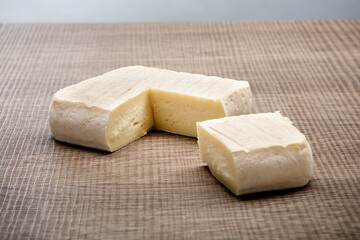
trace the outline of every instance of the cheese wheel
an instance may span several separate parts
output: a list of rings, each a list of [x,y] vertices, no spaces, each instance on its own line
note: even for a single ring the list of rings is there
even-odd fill
[[[57,140],[87,147],[95,148],[107,151],[114,151],[126,145],[144,135],[152,128],[182,135],[196,137],[196,122],[215,118],[250,113],[252,103],[250,87],[248,82],[216,77],[165,70],[141,66],[132,66],[118,69],[64,88],[55,93],[51,103],[49,114],[49,121],[52,134]]]

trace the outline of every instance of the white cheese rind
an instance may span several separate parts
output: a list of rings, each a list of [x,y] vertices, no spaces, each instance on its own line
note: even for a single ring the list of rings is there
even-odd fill
[[[310,146],[304,135],[297,130],[292,124],[290,120],[284,117],[278,113],[269,113],[253,114],[210,120],[197,123],[198,139],[200,150],[200,156],[203,161],[207,163],[213,175],[236,195],[240,195],[262,191],[278,190],[303,186],[307,184],[311,177],[313,169],[313,159]]]
[[[93,106],[87,106],[81,103],[75,102],[71,102],[59,99],[55,96],[52,101],[52,102],[49,114],[49,123],[53,135],[57,140],[87,147],[110,151],[110,149],[107,143],[106,138],[107,124],[109,119],[110,113],[109,111]]]
[[[251,95],[250,88],[247,82],[200,75],[139,66],[132,66],[118,69],[59,90],[54,96],[50,108],[49,120],[52,133],[57,140],[108,151],[114,151],[144,135],[153,127],[160,130],[196,137],[196,122],[219,117],[249,113],[251,109]]]

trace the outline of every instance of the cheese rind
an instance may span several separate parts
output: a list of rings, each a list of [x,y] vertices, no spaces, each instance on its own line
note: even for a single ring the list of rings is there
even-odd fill
[[[250,88],[247,82],[195,74],[185,73],[140,66],[132,66],[118,69],[59,90],[54,96],[50,108],[49,120],[52,133],[57,140],[108,151],[114,151],[144,135],[153,127],[157,129],[179,134],[196,137],[196,122],[219,117],[249,113],[251,109],[251,95]]]
[[[295,128],[290,120],[282,116],[279,112],[274,113],[269,113],[253,114],[215,119],[197,123],[198,138],[198,142],[200,150],[200,157],[208,166],[213,175],[236,195],[240,195],[262,191],[277,190],[303,186],[307,184],[312,174],[313,164],[313,159],[310,146],[304,135]]]
[[[53,135],[57,140],[87,147],[110,151],[109,147],[106,140],[107,136],[106,135],[107,123],[109,119],[110,112],[106,110],[92,106],[87,106],[81,103],[72,102],[61,100],[55,97],[54,96],[49,113],[49,123]]]

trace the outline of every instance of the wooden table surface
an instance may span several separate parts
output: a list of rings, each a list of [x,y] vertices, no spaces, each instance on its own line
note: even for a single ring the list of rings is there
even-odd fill
[[[307,21],[259,22],[72,24],[0,24],[0,238],[5,239],[194,239],[272,239],[276,238],[319,239],[359,239],[360,229],[360,20],[345,21]],[[155,131],[114,153],[107,153],[57,142],[52,138],[47,121],[49,104],[52,96],[59,89],[116,68],[136,64],[250,81],[254,99],[253,113],[281,110],[307,137],[313,149],[315,163],[314,176],[308,186],[298,189],[256,194],[236,198],[211,175],[208,169],[200,160],[196,139]]]

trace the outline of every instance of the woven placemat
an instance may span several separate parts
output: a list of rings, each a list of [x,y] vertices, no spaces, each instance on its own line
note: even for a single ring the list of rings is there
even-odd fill
[[[0,238],[5,239],[129,239],[133,238],[158,239],[205,239],[284,238],[357,239],[360,234],[360,86],[360,21],[318,21],[190,23],[61,24],[0,24]],[[120,67],[136,64],[250,81],[254,99],[253,113],[279,110],[293,121],[296,127],[306,135],[313,149],[315,164],[314,175],[309,185],[299,189],[256,194],[237,198],[216,180],[200,160],[196,139],[155,131],[114,153],[107,153],[57,142],[51,136],[47,121],[47,113],[52,95],[61,88]]]

